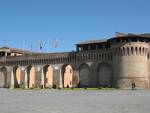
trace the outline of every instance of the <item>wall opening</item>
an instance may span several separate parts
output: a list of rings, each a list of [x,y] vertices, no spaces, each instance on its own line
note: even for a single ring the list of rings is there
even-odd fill
[[[17,66],[13,69],[15,69],[14,74],[15,72],[15,87],[18,87],[16,88],[20,87],[21,81],[21,68],[18,66]]]
[[[104,63],[100,63],[97,70],[97,86],[101,86],[106,87],[111,86],[112,71],[112,70],[109,64]]]
[[[28,73],[27,75],[29,76],[27,76],[28,80],[27,79],[28,82],[28,87],[30,88],[34,88],[35,86],[35,67],[31,66],[30,65],[27,69]]]
[[[64,88],[68,88],[72,87],[73,81],[73,67],[72,69],[71,65],[65,65],[63,71],[63,84]]]
[[[79,87],[89,87],[90,83],[89,85],[90,81],[90,72],[91,74],[89,66],[86,64],[82,64],[79,69]]]
[[[53,67],[49,65],[45,65],[47,66],[44,66],[43,70],[44,68],[44,84],[45,88],[52,88],[53,86]]]

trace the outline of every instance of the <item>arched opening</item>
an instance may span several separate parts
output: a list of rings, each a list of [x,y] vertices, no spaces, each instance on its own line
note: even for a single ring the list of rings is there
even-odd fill
[[[103,59],[101,58],[101,54],[99,54],[99,60]]]
[[[21,69],[18,65],[16,68],[15,66],[15,87],[20,87],[21,79]]]
[[[135,49],[136,54],[138,54],[138,48],[136,46]]]
[[[28,73],[27,71],[28,74],[27,75],[28,87],[30,88],[34,88],[35,86],[35,67],[31,66],[30,65],[27,69]]]
[[[133,56],[134,53],[134,49],[135,48],[131,47],[131,52]]]
[[[79,68],[79,87],[89,87],[90,79],[90,72],[91,74],[89,66],[86,64],[82,64]]]
[[[4,67],[1,68],[0,79],[0,88],[2,88],[6,87],[7,81],[7,69]]]
[[[142,53],[144,56],[145,52],[145,48],[143,47]]]
[[[63,85],[65,88],[69,88],[72,87],[73,75],[73,70],[71,66],[72,65],[66,65],[65,67],[64,65],[64,69],[63,73],[64,71],[63,76],[64,74],[63,79]]]
[[[44,66],[43,70],[44,68],[44,82],[45,88],[52,88],[53,86],[53,67],[49,65],[45,65],[47,66]]]
[[[109,64],[105,63],[100,63],[97,69],[97,86],[103,86],[105,87],[108,86],[106,87],[111,86],[112,71],[112,70]]]
[[[140,46],[139,48],[139,52],[141,55],[142,51],[141,53],[142,50]]]

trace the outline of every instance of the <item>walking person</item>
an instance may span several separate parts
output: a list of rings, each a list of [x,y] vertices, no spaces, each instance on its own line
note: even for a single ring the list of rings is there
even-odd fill
[[[135,82],[132,82],[132,90],[135,90],[136,85]]]

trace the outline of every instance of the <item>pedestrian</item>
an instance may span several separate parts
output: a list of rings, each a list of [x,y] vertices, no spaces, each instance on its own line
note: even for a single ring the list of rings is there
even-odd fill
[[[132,90],[135,90],[136,85],[135,82],[132,82]]]

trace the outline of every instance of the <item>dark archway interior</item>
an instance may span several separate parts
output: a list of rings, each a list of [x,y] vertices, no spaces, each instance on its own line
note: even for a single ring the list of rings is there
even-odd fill
[[[82,64],[79,69],[79,80],[80,78],[79,83],[79,87],[89,87],[90,83],[89,85],[90,81],[89,83],[90,79],[90,76],[91,72],[89,66],[86,64]]]
[[[106,87],[111,86],[112,72],[111,66],[109,64],[105,63],[100,63],[97,70],[97,86],[101,86]]]

